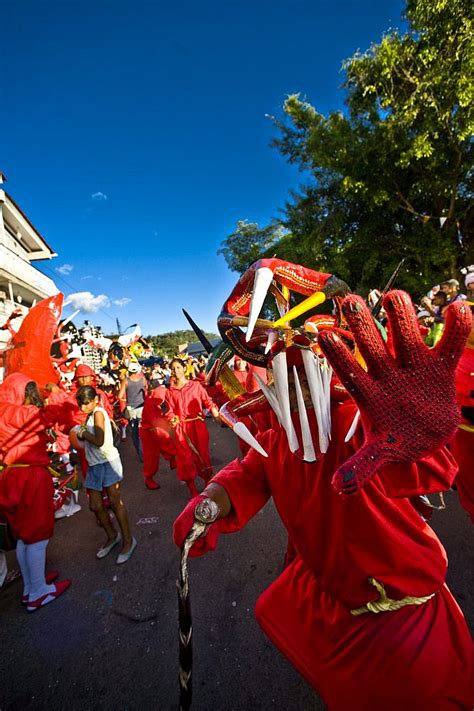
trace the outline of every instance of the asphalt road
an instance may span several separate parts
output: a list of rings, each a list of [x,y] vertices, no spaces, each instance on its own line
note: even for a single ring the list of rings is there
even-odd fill
[[[114,553],[100,561],[94,557],[103,540],[103,533],[95,523],[82,491],[79,499],[84,509],[69,519],[59,520],[48,550],[48,566],[74,581],[71,587],[59,600],[30,615],[20,606],[21,582],[17,580],[0,591],[0,711],[84,710],[163,711],[178,708],[178,661],[176,581],[179,555],[171,540],[171,525],[188,500],[188,492],[163,462],[160,475],[161,490],[146,491],[130,440],[121,445],[125,472],[124,495],[139,548],[126,565],[116,566]],[[222,536],[216,552],[189,562],[194,624],[194,711],[232,711],[273,709],[284,711],[316,711],[325,707],[296,672],[262,634],[252,614],[255,600],[281,569],[287,539],[271,503],[242,531],[236,535]],[[455,492],[446,495],[448,510],[435,513],[433,525],[447,549],[450,562],[448,582],[474,631],[474,562],[473,529],[467,515],[459,506]],[[210,422],[212,459],[217,470],[239,453],[233,433]],[[14,553],[8,555],[11,567],[16,567]]]

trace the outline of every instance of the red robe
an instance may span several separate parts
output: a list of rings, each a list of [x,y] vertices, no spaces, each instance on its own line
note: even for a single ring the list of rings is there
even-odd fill
[[[234,460],[213,478],[228,492],[234,510],[217,524],[222,532],[238,531],[272,496],[297,555],[277,580],[259,597],[255,615],[265,632],[321,696],[330,711],[366,711],[371,708],[395,711],[402,709],[437,710],[472,709],[474,702],[473,678],[474,654],[472,639],[460,609],[444,583],[447,564],[445,551],[433,531],[420,517],[406,497],[448,489],[457,471],[452,456],[444,449],[414,465],[385,467],[356,495],[346,499],[336,494],[330,482],[335,471],[354,451],[359,435],[347,444],[343,441],[355,414],[354,404],[350,401],[334,405],[332,439],[328,452],[318,463],[306,464],[290,453],[285,434],[279,426],[258,437],[269,456],[267,460],[252,449],[243,461]],[[436,595],[420,606],[408,605],[396,611],[351,616],[350,611],[378,598],[378,593],[368,582],[369,575],[384,585],[388,597],[398,600],[408,596]],[[312,431],[316,431],[313,412],[309,412]],[[299,426],[294,423],[301,441]]]
[[[204,407],[209,410],[216,405],[198,381],[188,381],[181,390],[171,385],[166,394],[166,401],[169,407],[170,415],[175,415],[180,418],[175,433],[177,468],[177,475],[180,480],[185,481],[194,480],[197,475],[201,476],[206,482],[212,475],[212,467],[209,452],[209,435],[205,423],[205,418],[203,412]]]
[[[176,451],[173,432],[168,419],[162,412],[161,405],[165,401],[167,389],[163,384],[152,390],[145,400],[139,432],[143,453],[143,473],[145,480],[151,478],[157,473],[159,466],[160,454],[173,465]]]
[[[457,489],[460,501],[465,510],[469,513],[474,524],[474,424],[463,417],[456,434],[450,444],[450,448],[459,466],[459,470],[456,480]],[[474,348],[465,347],[456,371],[456,387],[458,406],[474,408]]]
[[[30,405],[23,405],[26,383],[32,379],[17,372],[8,377],[0,387],[0,461],[7,466],[0,473],[0,509],[5,514],[16,537],[28,544],[51,538],[54,528],[53,481],[48,469],[50,461],[46,451],[48,439],[46,428],[52,426],[59,414],[59,408],[51,405],[41,408]],[[13,466],[19,464],[28,466]]]

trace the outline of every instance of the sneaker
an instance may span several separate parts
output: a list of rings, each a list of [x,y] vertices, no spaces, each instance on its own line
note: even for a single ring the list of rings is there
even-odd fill
[[[154,480],[152,479],[146,479],[145,482],[146,489],[155,490],[160,488],[160,484]]]
[[[121,543],[122,539],[121,534],[117,532],[116,538],[111,543],[107,545],[102,547],[97,551],[96,556],[99,560],[107,556],[115,546]]]
[[[133,538],[131,547],[130,548],[128,552],[124,553],[120,553],[117,559],[116,564],[120,565],[128,561],[132,555],[134,551],[137,546],[137,542],[135,538]]]
[[[42,596],[32,601],[28,601],[26,608],[28,612],[32,612],[37,610],[53,601],[69,588],[71,584],[71,580],[65,580],[57,582],[54,586],[55,591]]]
[[[55,570],[53,570],[48,573],[45,574],[45,581],[47,585],[49,585],[53,583],[59,576],[59,571]],[[21,598],[21,603],[26,605],[28,602],[28,595],[23,595]]]

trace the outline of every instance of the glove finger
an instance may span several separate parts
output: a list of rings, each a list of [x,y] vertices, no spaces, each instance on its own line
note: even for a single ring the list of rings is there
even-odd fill
[[[356,360],[354,356],[338,335],[331,332],[321,332],[318,338],[318,343],[342,383],[356,401],[366,400],[369,394],[371,378]]]
[[[369,372],[376,377],[386,373],[392,359],[384,344],[379,331],[369,310],[361,297],[351,294],[345,298],[342,307],[346,319],[353,334],[359,350],[365,361]]]
[[[332,479],[332,485],[337,492],[343,496],[349,496],[355,494],[370,481],[381,467],[393,461],[389,451],[384,450],[383,446],[376,443],[371,443],[363,446],[337,470]]]
[[[446,366],[454,370],[463,351],[471,328],[472,319],[471,308],[460,300],[448,306],[445,312],[445,325],[441,339],[435,347],[431,351],[434,356],[442,360],[446,361]]]
[[[399,290],[389,291],[384,300],[384,307],[388,316],[394,349],[396,361],[399,366],[407,368],[412,368],[420,365],[420,361],[428,357],[429,350],[422,340],[415,312],[409,295]]]

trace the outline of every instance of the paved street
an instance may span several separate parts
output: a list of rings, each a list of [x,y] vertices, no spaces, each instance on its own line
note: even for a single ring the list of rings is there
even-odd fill
[[[188,491],[162,463],[160,491],[146,491],[130,440],[121,446],[125,472],[124,496],[138,543],[137,551],[126,566],[115,565],[115,553],[100,561],[94,556],[104,537],[88,510],[84,493],[79,494],[83,510],[71,518],[57,521],[55,535],[48,548],[49,569],[57,568],[74,583],[60,600],[29,616],[20,605],[21,581],[16,581],[0,591],[0,711],[83,710],[164,711],[178,708],[178,659],[176,586],[178,553],[171,540],[171,524],[188,500]],[[307,685],[261,633],[252,613],[257,596],[280,572],[287,540],[272,505],[268,505],[240,534],[222,537],[217,550],[204,558],[189,562],[194,624],[194,711],[264,709],[316,711],[325,708]],[[447,548],[450,564],[448,581],[474,631],[474,561],[473,530],[466,513],[459,508],[455,492],[447,495],[448,510],[435,514],[433,525]],[[216,470],[238,454],[233,433],[210,422],[211,450]],[[10,567],[16,567],[14,555],[9,554]]]

